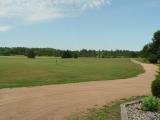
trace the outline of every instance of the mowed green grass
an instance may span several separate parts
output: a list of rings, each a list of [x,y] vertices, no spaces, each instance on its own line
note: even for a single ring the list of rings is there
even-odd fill
[[[69,59],[65,59],[50,57],[38,57],[35,59],[29,59],[25,57],[19,56],[12,56],[10,57],[0,57],[0,88],[24,87],[31,86],[35,86],[53,84],[78,83],[77,82],[97,81],[102,80],[111,80],[118,79],[127,78],[135,76],[144,72],[143,68],[140,65],[132,63],[129,58],[102,59],[100,58],[89,58]]]

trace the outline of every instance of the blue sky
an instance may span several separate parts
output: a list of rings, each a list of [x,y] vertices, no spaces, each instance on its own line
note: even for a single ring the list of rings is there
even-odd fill
[[[62,49],[68,49],[77,50],[85,48],[88,49],[94,49],[98,50],[100,49],[113,50],[118,49],[137,50],[141,50],[144,45],[145,44],[151,41],[154,32],[160,29],[160,0],[44,0],[25,0],[0,0],[0,46],[15,47],[15,46],[22,47],[48,47]]]

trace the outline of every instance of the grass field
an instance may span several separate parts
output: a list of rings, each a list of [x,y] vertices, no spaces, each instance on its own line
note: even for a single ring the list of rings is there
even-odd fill
[[[90,58],[68,59],[63,59],[51,57],[38,57],[35,59],[29,59],[25,57],[19,56],[12,57],[14,56],[10,57],[0,57],[0,88],[25,87],[23,86],[35,86],[53,84],[63,84],[68,83],[85,82],[90,81],[107,80],[111,80],[123,78],[127,78],[132,77],[144,72],[143,68],[139,65],[135,64],[130,61],[130,59],[124,58],[106,59]]]

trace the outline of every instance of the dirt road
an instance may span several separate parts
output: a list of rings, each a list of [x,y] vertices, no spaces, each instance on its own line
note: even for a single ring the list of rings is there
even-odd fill
[[[84,83],[79,83],[60,85],[53,85],[37,87],[26,88],[4,89],[0,90],[0,120],[63,120],[67,116],[75,112],[86,110],[86,109],[95,105],[103,105],[110,102],[118,99],[127,97],[132,96],[146,95],[150,94],[150,89],[151,81],[155,79],[155,74],[158,69],[155,65],[139,63],[143,66],[146,72],[143,74],[137,77],[126,79],[117,80],[109,81],[88,82]]]

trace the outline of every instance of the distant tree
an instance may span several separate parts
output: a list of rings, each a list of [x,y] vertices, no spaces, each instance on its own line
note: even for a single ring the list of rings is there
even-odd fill
[[[80,50],[80,54],[79,52],[80,56],[81,57],[89,57],[88,51],[85,49]]]
[[[144,46],[143,51],[142,49],[141,55],[146,58],[152,63],[157,63],[158,61],[159,59],[160,61],[160,31],[158,31],[154,33],[153,37],[152,42]]]
[[[65,51],[64,50],[61,57],[64,58],[72,58],[72,52],[68,50]]]
[[[152,40],[153,40],[154,47],[156,47],[156,49],[160,47],[160,30],[156,32],[155,32]]]
[[[36,56],[36,55],[33,49],[29,49],[29,51],[28,49],[26,54],[28,58],[35,58]]]
[[[134,51],[118,50],[114,51],[102,50],[101,51],[91,50],[83,49],[79,51],[70,51],[68,50],[69,53],[64,53],[64,51],[62,50],[51,48],[32,48],[32,49],[37,56],[51,56],[60,57],[65,56],[63,57],[67,56],[64,54],[68,54],[69,58],[72,56],[74,58],[76,58],[78,54],[78,57],[97,57],[104,58],[121,57],[136,57],[138,54],[139,53],[135,51],[133,52]],[[5,56],[14,55],[27,55],[27,52],[25,51],[30,51],[30,48],[20,47],[15,47],[11,48],[7,47],[0,47],[0,55],[4,56],[5,54]],[[156,53],[160,56],[160,49],[159,52]]]
[[[10,56],[11,55],[10,51],[11,50],[7,48],[5,49],[4,49],[2,53],[3,53],[4,56]]]
[[[78,55],[75,51],[72,55],[73,58],[77,59],[78,57]]]
[[[159,58],[160,60],[160,53],[159,55],[160,51],[160,31],[158,31],[154,33],[153,42],[153,46],[152,51],[153,49],[152,53],[156,55],[158,60]]]

